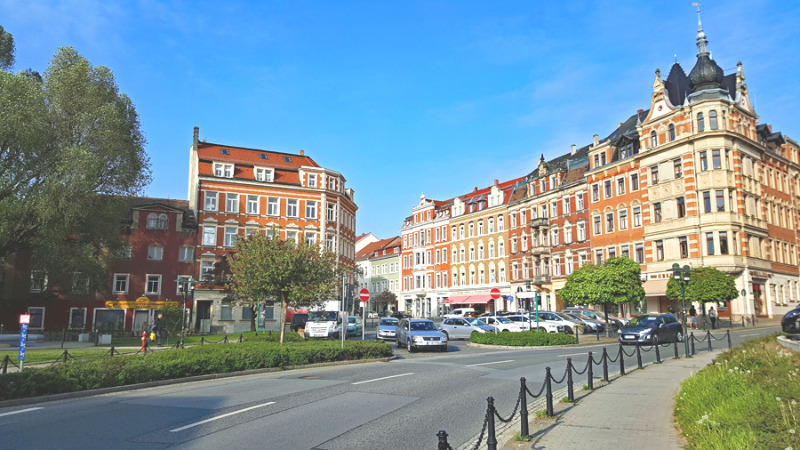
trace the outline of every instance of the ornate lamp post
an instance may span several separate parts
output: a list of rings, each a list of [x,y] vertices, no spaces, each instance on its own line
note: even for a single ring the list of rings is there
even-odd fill
[[[185,319],[187,298],[189,291],[194,289],[194,287],[198,282],[191,277],[182,277],[179,278],[174,282],[178,283],[179,289],[182,292],[184,300],[182,311],[182,324],[180,345],[182,349],[184,345],[185,332],[186,324]]]
[[[685,289],[690,280],[691,269],[689,265],[685,265],[681,268],[677,262],[672,265],[673,278],[679,283],[681,294],[682,311],[681,316],[683,328],[683,339],[685,346],[685,351],[686,357],[689,357],[689,345],[687,336],[685,298]]]

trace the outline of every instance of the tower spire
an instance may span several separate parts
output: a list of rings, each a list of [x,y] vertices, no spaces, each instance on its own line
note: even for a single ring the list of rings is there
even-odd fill
[[[698,31],[697,38],[698,56],[708,54],[708,42],[705,34],[703,30],[702,25],[700,14],[700,3],[693,3],[693,5],[697,7],[698,23]]]

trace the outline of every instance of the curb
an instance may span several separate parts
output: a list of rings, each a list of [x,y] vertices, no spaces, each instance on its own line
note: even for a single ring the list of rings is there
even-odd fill
[[[378,362],[388,362],[396,357],[392,357],[364,360],[337,361],[294,366],[287,366],[283,368],[265,368],[234,372],[200,375],[181,378],[177,378],[118,386],[79,391],[0,401],[0,408],[34,404],[39,403],[80,398],[134,390],[184,383],[210,380],[266,373],[342,365],[373,363]]]

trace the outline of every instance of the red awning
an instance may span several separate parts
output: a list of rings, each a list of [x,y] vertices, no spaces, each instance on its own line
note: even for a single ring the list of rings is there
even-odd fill
[[[459,296],[453,296],[449,298],[449,304],[485,304],[493,300],[490,294],[485,294],[483,295]]]

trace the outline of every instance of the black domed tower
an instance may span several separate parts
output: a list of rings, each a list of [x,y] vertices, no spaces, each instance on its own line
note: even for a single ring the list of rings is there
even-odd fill
[[[705,99],[711,97],[727,96],[728,94],[723,85],[724,73],[722,69],[711,57],[708,48],[708,42],[705,35],[700,18],[700,11],[698,6],[698,24],[697,45],[698,49],[697,62],[689,74],[688,78],[689,84],[689,88],[694,92],[690,97],[690,103],[693,98]]]

